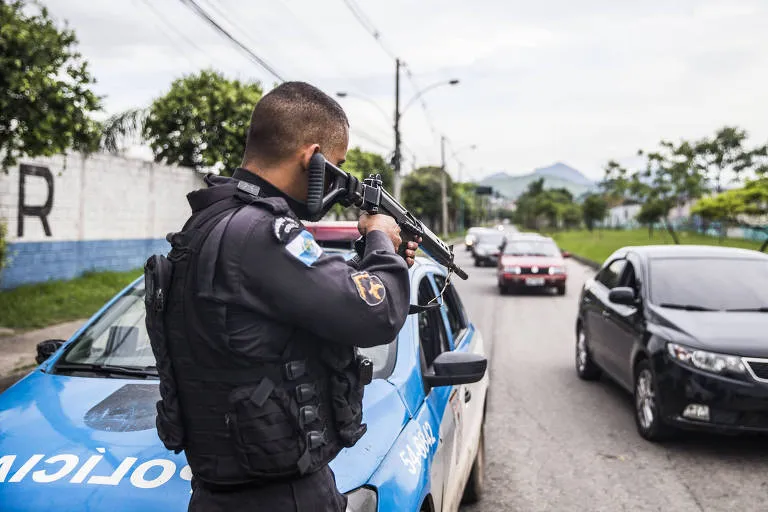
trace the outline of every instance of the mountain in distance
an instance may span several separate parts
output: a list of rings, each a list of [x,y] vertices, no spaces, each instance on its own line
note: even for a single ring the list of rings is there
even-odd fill
[[[579,171],[563,163],[558,162],[550,166],[536,169],[531,173],[523,175],[514,175],[504,172],[498,172],[490,175],[481,180],[479,184],[483,186],[489,186],[507,198],[516,199],[528,188],[529,184],[543,177],[545,189],[566,188],[577,198],[595,187],[595,182],[591,181]]]
[[[540,176],[549,176],[560,179],[587,186],[593,186],[593,181],[589,179],[579,171],[561,162],[558,162],[548,167],[540,168],[534,170],[533,173]]]

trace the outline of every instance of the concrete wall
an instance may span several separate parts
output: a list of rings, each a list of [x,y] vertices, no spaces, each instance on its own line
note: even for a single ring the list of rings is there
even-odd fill
[[[169,248],[164,236],[169,232],[180,229],[190,212],[185,196],[189,192],[203,186],[202,175],[192,170],[102,154],[85,157],[76,154],[44,158],[24,159],[6,175],[0,174],[0,221],[6,223],[9,243],[9,260],[0,278],[0,287],[5,289],[28,283],[59,279],[69,279],[91,270],[129,270],[141,267],[148,256],[155,252],[166,252]]]

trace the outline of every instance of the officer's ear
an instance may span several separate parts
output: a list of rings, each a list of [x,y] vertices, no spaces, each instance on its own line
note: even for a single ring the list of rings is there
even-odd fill
[[[315,154],[320,152],[320,144],[311,144],[306,146],[302,149],[300,154],[301,164],[302,170],[306,173],[309,168],[311,159]]]

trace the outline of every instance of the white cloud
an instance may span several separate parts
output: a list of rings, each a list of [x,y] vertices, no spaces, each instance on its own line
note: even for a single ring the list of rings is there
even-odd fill
[[[476,143],[478,151],[464,153],[465,176],[503,170],[520,172],[561,160],[596,178],[609,158],[632,158],[638,148],[654,146],[661,138],[700,138],[726,123],[744,127],[757,139],[768,140],[768,122],[763,107],[768,101],[768,33],[765,29],[768,1],[756,0],[618,2],[614,0],[553,0],[546,2],[499,0],[460,1],[356,0],[381,32],[385,43],[411,66],[421,87],[457,76],[462,84],[430,91],[425,97],[436,126],[460,146]],[[231,77],[258,79],[270,87],[274,79],[255,65],[176,0],[134,0],[120,3],[83,0],[48,0],[52,15],[69,20],[81,41],[81,52],[90,60],[110,112],[147,104],[181,74],[213,65]],[[276,0],[267,3],[230,0],[198,0],[210,12],[289,79],[309,80],[331,94],[341,89],[373,99],[390,117],[394,107],[394,63],[354,18],[341,0]],[[418,104],[403,116],[403,141],[416,152],[418,164],[438,163],[439,144]],[[351,98],[341,100],[354,126],[384,144],[392,146],[391,122],[367,102]],[[406,78],[402,78],[402,105],[416,92]],[[353,134],[353,140],[374,151],[388,152]],[[148,7],[147,1],[160,13],[162,20]]]

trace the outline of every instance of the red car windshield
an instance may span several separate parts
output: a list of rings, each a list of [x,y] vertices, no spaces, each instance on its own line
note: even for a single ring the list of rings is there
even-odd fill
[[[555,243],[548,241],[528,240],[520,241],[508,241],[504,248],[503,255],[520,256],[530,256],[553,257],[562,256]]]

